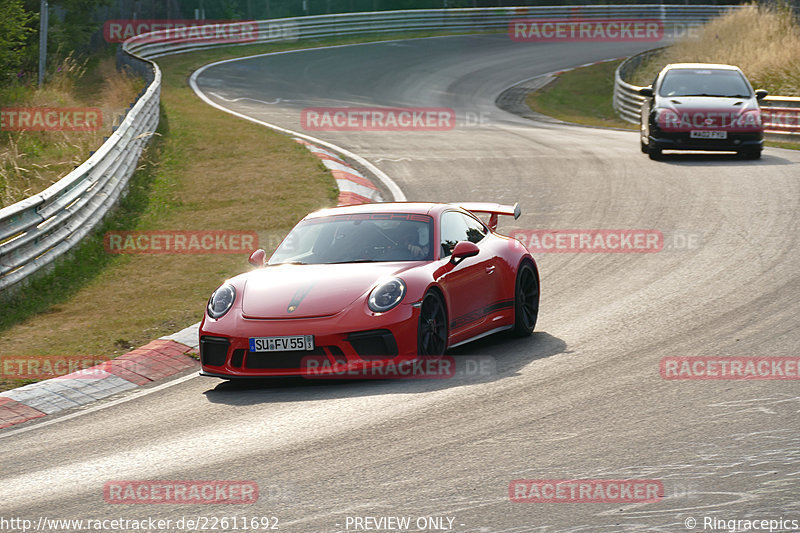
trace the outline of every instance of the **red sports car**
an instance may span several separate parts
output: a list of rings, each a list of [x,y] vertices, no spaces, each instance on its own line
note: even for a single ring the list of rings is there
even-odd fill
[[[326,209],[309,214],[293,228],[267,262],[264,250],[255,250],[249,260],[257,268],[226,281],[211,296],[199,331],[202,375],[226,378],[309,375],[306,363],[311,356],[334,365],[380,365],[425,355],[440,355],[450,348],[505,329],[519,336],[531,335],[538,317],[539,277],[536,263],[525,247],[515,239],[495,233],[499,214],[520,217],[519,207],[487,203],[451,204],[429,203],[377,203]],[[475,213],[490,215],[486,224]]]

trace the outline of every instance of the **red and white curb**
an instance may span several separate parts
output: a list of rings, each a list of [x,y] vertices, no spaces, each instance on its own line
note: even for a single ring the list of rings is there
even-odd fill
[[[200,366],[199,362],[187,354],[198,351],[197,332],[198,323],[173,335],[156,340],[123,355],[90,368],[0,393],[0,428],[4,428],[99,400],[127,390],[148,384]]]
[[[303,145],[321,160],[324,165],[329,169],[336,181],[339,191],[338,206],[380,202],[384,200],[373,182],[348,164],[334,153],[299,138],[294,138],[295,141]]]

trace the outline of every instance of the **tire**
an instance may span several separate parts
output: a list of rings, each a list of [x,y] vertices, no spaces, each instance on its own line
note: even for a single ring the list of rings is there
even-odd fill
[[[539,281],[538,274],[530,262],[524,261],[518,271],[515,285],[514,300],[515,317],[512,334],[517,337],[525,337],[531,335],[535,327],[538,316],[539,302]]]
[[[648,145],[645,144],[643,140],[642,141],[640,137],[640,144],[641,152],[647,154],[648,152]]]
[[[761,149],[754,149],[752,150],[747,150],[739,152],[738,154],[741,158],[752,160],[756,160],[761,158]]]
[[[444,302],[438,292],[434,291],[429,291],[423,299],[420,311],[418,326],[418,355],[442,355],[446,351],[448,336],[448,326],[446,309]]]
[[[659,148],[655,147],[651,145],[648,145],[648,147],[647,151],[648,155],[651,160],[659,160],[662,156],[662,150]]]

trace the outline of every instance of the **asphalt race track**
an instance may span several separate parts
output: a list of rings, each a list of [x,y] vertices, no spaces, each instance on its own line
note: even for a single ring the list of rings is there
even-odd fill
[[[495,372],[446,380],[409,380],[314,383],[303,381],[231,384],[212,378],[189,377],[170,386],[131,393],[119,404],[102,403],[68,419],[57,416],[1,432],[0,516],[74,518],[278,517],[278,530],[305,533],[367,530],[363,517],[411,517],[412,532],[419,517],[444,517],[424,531],[493,532],[558,531],[687,531],[692,518],[701,532],[705,520],[800,519],[800,385],[799,381],[664,380],[660,374],[661,358],[687,356],[800,356],[800,171],[800,152],[767,148],[761,161],[747,161],[724,155],[669,155],[656,163],[640,152],[636,132],[597,129],[524,119],[498,109],[493,101],[504,88],[529,77],[642,50],[643,43],[513,43],[503,34],[410,40],[270,55],[212,66],[197,77],[198,86],[213,102],[266,122],[323,139],[362,156],[393,179],[409,200],[521,202],[523,217],[501,222],[501,229],[657,229],[665,235],[665,250],[655,253],[538,253],[543,297],[536,332],[529,340],[494,336],[453,351],[458,355],[491,356]],[[260,485],[260,501],[251,505],[117,505],[104,502],[103,487],[110,480],[254,480]],[[314,132],[301,130],[302,108],[377,106],[454,108],[459,126],[447,131]],[[656,503],[521,503],[509,501],[509,482],[520,479],[597,479],[661,480],[665,495]]]

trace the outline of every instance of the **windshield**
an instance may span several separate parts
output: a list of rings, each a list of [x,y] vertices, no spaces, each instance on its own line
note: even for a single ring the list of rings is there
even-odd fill
[[[269,260],[270,265],[285,263],[322,264],[383,261],[424,261],[432,259],[432,218],[426,215],[395,213],[369,213],[365,214],[339,215],[308,219],[301,222],[288,234]]]
[[[752,91],[743,75],[739,71],[714,69],[671,69],[665,75],[658,93],[662,96],[674,97],[687,96],[707,96],[747,98],[752,96]]]

